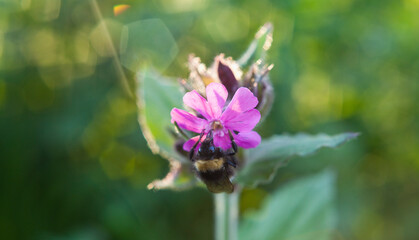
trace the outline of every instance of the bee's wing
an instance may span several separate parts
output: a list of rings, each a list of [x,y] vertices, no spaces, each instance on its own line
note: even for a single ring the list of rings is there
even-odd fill
[[[223,177],[216,181],[204,181],[209,191],[213,193],[220,193],[224,192],[228,193],[232,193],[234,189],[234,187],[229,178],[226,173],[225,175],[224,173]]]

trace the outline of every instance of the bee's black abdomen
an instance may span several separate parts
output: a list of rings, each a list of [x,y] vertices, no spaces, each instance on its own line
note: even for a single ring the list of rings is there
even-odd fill
[[[199,172],[197,173],[200,178],[206,181],[216,181],[221,178],[222,178],[224,174],[225,176],[225,172],[223,168],[222,170],[212,171],[203,172]]]
[[[199,171],[196,169],[197,176],[205,183],[209,191],[210,191],[214,193],[219,193],[223,192],[230,193],[234,190],[234,187],[230,180],[230,178],[233,174],[233,168],[225,162],[224,161],[223,167],[216,170],[210,171]]]

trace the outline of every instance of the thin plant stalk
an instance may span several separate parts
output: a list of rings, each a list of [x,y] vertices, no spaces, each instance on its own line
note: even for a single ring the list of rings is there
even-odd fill
[[[238,223],[239,217],[238,219],[239,200],[240,190],[236,189],[233,193],[229,194],[222,193],[220,194],[214,194],[215,214],[215,240],[238,240]]]
[[[91,0],[90,2],[93,13],[95,17],[100,25],[99,26],[101,27],[104,34],[104,38],[103,40],[111,51],[113,58],[113,63],[116,69],[116,72],[121,82],[123,89],[127,94],[129,97],[133,98],[134,96],[131,90],[126,76],[122,66],[119,59],[118,54],[116,50],[110,34],[109,31],[106,26],[101,12],[97,2],[96,0]]]

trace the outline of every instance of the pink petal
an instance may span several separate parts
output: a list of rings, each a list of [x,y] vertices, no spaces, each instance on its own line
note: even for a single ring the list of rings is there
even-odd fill
[[[210,106],[206,100],[206,99],[202,97],[199,93],[194,90],[190,92],[189,92],[184,95],[183,100],[184,104],[190,107],[198,112],[208,120],[212,120],[212,112]]]
[[[248,89],[244,87],[240,87],[236,92],[231,101],[223,113],[221,117],[222,122],[226,122],[234,118],[241,113],[245,112],[252,109],[256,107],[258,103],[257,97],[254,96],[252,92]]]
[[[261,116],[260,112],[256,109],[251,109],[251,110],[241,113],[232,118],[227,120],[228,121],[223,122],[225,127],[225,128],[241,132],[243,131],[244,132],[251,131],[256,125],[260,120]]]
[[[184,110],[173,108],[171,112],[171,122],[173,123],[176,121],[180,128],[186,129],[186,130],[194,132],[201,133],[208,123],[205,119],[199,118]]]
[[[231,148],[231,141],[228,133],[224,133],[224,135],[223,132],[219,133],[214,133],[213,142],[214,142],[214,146],[222,148],[223,150],[227,150]]]
[[[184,150],[189,152],[197,141],[198,141],[199,137],[199,136],[200,135],[196,136],[190,139],[184,143],[183,148]],[[201,144],[199,143],[196,148],[196,150],[199,149],[199,148]],[[204,135],[201,140],[201,142],[204,138],[205,140],[206,135]]]
[[[228,97],[228,93],[226,89],[223,84],[214,82],[214,83],[209,84],[206,89],[206,91],[207,99],[212,111],[212,115],[215,119],[220,117],[227,98]]]
[[[258,133],[254,131],[249,131],[251,132],[242,132],[238,134],[237,135],[233,134],[234,138],[235,141],[238,146],[246,149],[250,148],[254,148],[260,144],[261,140],[261,138],[259,134]]]

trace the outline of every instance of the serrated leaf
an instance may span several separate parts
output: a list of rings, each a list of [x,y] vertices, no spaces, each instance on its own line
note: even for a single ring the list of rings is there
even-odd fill
[[[293,136],[289,135],[277,135],[262,141],[258,148],[250,149],[246,152],[246,164],[238,173],[235,181],[244,185],[251,186],[255,186],[260,183],[266,183],[271,181],[278,168],[284,166],[292,156],[305,156],[311,154],[324,147],[334,148],[358,136],[358,133],[346,133],[330,136],[325,134],[311,135],[301,133]]]
[[[179,188],[180,185],[188,185],[190,181],[195,181],[194,176],[190,173],[189,175],[181,173],[180,169],[190,169],[186,166],[190,163],[174,149],[175,139],[170,133],[169,129],[173,129],[171,122],[170,110],[174,107],[182,108],[182,94],[176,81],[172,79],[163,76],[145,66],[137,76],[139,80],[139,87],[137,92],[139,112],[139,120],[142,131],[152,152],[161,155],[170,161],[171,171],[163,180],[157,180],[150,184],[148,188]]]
[[[157,153],[164,155],[175,156],[178,161],[182,159],[180,156],[176,157],[178,155],[174,148],[175,139],[169,133],[168,129],[172,128],[170,112],[173,107],[182,107],[182,97],[183,97],[175,80],[159,75],[158,73],[148,68],[143,68],[140,72],[138,77],[140,81],[140,86],[137,93],[138,99],[138,104],[140,112],[139,118],[141,127],[147,141],[153,153]]]
[[[266,52],[270,47],[273,39],[272,37],[273,27],[271,23],[265,23],[258,31],[255,35],[254,39],[251,43],[248,48],[245,52],[240,58],[237,62],[241,67],[246,68],[250,63],[254,63],[260,59],[260,60],[264,61],[266,57]]]
[[[284,186],[266,199],[261,210],[254,214],[245,216],[240,227],[240,239],[245,240],[249,239],[278,240],[327,240],[332,238],[331,234],[336,224],[336,219],[334,205],[334,176],[329,170],[325,172],[293,182]]]

